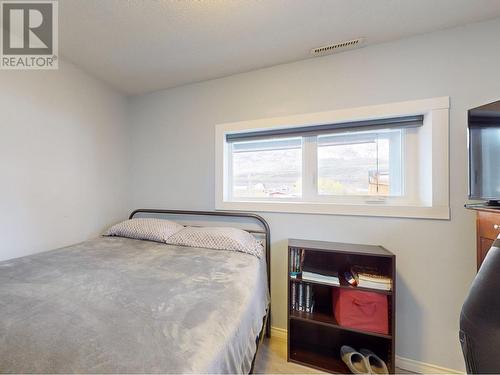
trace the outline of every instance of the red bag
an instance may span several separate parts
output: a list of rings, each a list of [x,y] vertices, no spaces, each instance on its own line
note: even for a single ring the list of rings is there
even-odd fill
[[[335,288],[332,293],[333,301],[333,307],[334,315],[339,325],[352,328],[373,332],[385,334],[389,334],[388,304],[388,300],[386,295],[379,293]]]

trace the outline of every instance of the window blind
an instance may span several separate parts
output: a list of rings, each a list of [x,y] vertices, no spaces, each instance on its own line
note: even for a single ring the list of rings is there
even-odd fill
[[[289,128],[273,129],[267,130],[236,133],[230,133],[226,134],[226,142],[232,142],[249,141],[270,138],[279,138],[294,137],[311,136],[342,131],[360,131],[380,129],[407,128],[419,127],[423,125],[424,115],[416,115],[410,116],[390,118],[379,119],[340,123],[305,126]]]

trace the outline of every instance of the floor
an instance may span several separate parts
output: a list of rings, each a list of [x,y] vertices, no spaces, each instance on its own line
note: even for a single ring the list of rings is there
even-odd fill
[[[287,353],[286,340],[274,336],[269,339],[265,339],[259,349],[254,369],[254,373],[259,374],[320,374],[324,372],[287,362]],[[396,369],[396,373],[401,374],[409,374],[410,372],[397,368]]]
[[[320,374],[324,372],[287,362],[287,345],[286,340],[273,336],[269,339],[265,338],[259,349],[254,368],[254,373],[279,374]]]

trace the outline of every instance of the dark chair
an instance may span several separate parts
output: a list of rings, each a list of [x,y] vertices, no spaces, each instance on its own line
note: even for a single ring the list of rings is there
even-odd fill
[[[472,284],[462,308],[460,319],[460,331],[459,335],[468,374],[489,373],[500,373],[500,239],[497,239],[485,258],[477,275]]]

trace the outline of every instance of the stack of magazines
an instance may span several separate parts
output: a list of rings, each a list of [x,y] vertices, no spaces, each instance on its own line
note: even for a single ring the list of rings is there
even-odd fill
[[[291,310],[307,312],[312,314],[314,307],[314,302],[312,285],[300,282],[292,282],[291,289],[290,293],[291,293],[290,300],[291,306]]]
[[[351,272],[357,282],[358,287],[370,288],[379,290],[392,291],[392,280],[390,277],[383,275],[377,270],[370,267],[354,266],[351,268]]]
[[[332,267],[334,265],[325,264],[325,259],[322,257],[303,257],[302,272],[302,280],[306,281],[315,282],[336,286],[340,284],[338,272]]]
[[[323,274],[319,273],[306,271],[304,270],[302,273],[302,280],[307,281],[324,283],[325,284],[334,285],[338,285],[340,284],[338,274],[328,275]]]

